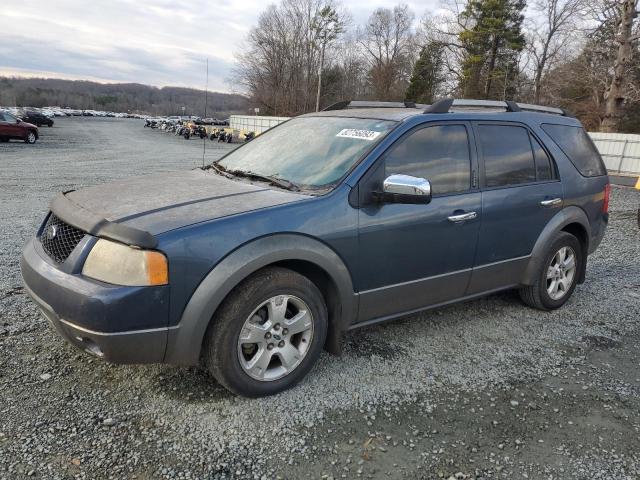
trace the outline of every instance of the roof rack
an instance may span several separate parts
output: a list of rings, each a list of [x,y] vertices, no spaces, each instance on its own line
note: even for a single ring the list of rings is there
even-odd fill
[[[452,108],[473,109],[498,109],[508,112],[518,112],[525,111],[555,114],[570,117],[575,117],[572,113],[564,109],[523,103],[519,103],[512,101],[482,100],[445,98],[434,103],[425,109],[423,113],[449,113]]]
[[[337,102],[323,109],[323,111],[327,111],[360,108],[412,108],[425,107],[425,105],[418,105],[414,102],[405,101],[403,102],[375,101],[359,100],[346,100]]]

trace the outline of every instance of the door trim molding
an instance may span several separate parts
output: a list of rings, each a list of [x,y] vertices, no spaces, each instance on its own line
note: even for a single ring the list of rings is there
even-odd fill
[[[437,308],[472,300],[495,293],[517,287],[518,284],[514,284],[481,292],[434,304],[414,309],[375,318],[351,324],[346,331],[349,331],[401,318],[410,316],[422,312]]]
[[[436,279],[448,276],[472,271],[472,268],[463,269],[436,275],[412,280],[383,286],[361,291],[359,293],[360,295],[378,292],[388,289],[400,287],[407,286],[418,283]]]

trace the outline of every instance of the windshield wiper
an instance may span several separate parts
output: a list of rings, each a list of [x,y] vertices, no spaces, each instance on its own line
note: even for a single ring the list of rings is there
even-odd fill
[[[301,189],[298,185],[291,181],[273,176],[262,175],[251,171],[235,170],[228,170],[217,162],[213,162],[210,166],[218,173],[228,178],[235,176],[264,181],[290,191],[300,191]]]
[[[227,172],[227,170],[223,167],[222,166],[217,164],[217,162],[214,162],[207,166],[213,169],[219,174],[224,176],[227,178],[232,178],[233,176],[231,173]],[[207,168],[206,166],[205,169]]]

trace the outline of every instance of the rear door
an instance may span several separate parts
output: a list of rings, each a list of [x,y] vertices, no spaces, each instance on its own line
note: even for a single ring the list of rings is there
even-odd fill
[[[474,129],[476,133],[480,163],[482,198],[482,218],[477,252],[474,269],[467,294],[474,294],[517,284],[527,264],[534,245],[545,226],[561,207],[563,200],[562,185],[558,178],[557,169],[549,154],[536,137],[525,125],[514,123],[486,122],[474,122]]]

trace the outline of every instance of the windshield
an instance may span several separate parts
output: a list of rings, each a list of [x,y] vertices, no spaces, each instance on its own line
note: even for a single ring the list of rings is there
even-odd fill
[[[229,173],[239,172],[250,173],[257,176],[281,179],[300,186],[319,188],[331,186],[343,177],[365,152],[387,134],[397,122],[372,119],[365,119],[341,117],[304,117],[290,120],[259,136],[220,160],[217,164]]]

